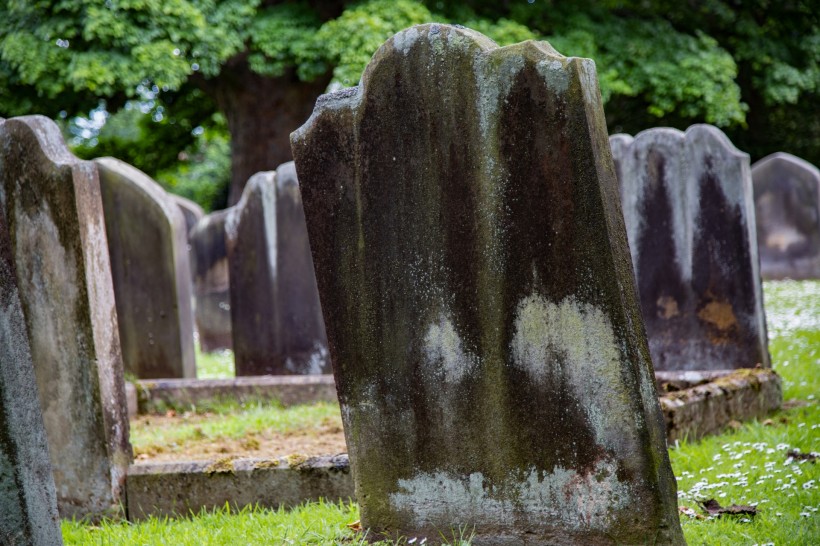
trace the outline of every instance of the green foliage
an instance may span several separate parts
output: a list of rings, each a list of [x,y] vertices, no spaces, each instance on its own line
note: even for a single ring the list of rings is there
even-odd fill
[[[180,154],[179,162],[168,168],[156,173],[156,180],[169,191],[187,198],[197,203],[207,212],[227,207],[230,178],[230,143],[228,134],[220,115],[216,115],[216,120],[212,126],[206,127],[193,144]]]
[[[356,85],[367,63],[381,44],[397,32],[409,26],[434,21],[433,14],[418,2],[410,0],[369,0],[354,5],[346,10],[336,19],[326,22],[315,35],[316,41],[324,46],[329,64],[335,67],[333,72],[335,84],[343,86]]]
[[[326,3],[306,1],[214,0],[80,0],[42,1],[10,0],[0,7],[0,116],[42,113],[54,117],[63,110],[71,116],[94,109],[101,98],[114,113],[130,100],[140,100],[139,88],[161,88],[166,117],[179,121],[193,116],[192,129],[214,114],[217,95],[223,108],[233,100],[222,94],[235,66],[246,65],[256,73],[288,83],[293,74],[307,82],[332,72],[334,87],[355,85],[372,54],[390,35],[407,26],[432,21],[459,23],[483,32],[503,45],[533,38],[547,38],[562,54],[592,57],[596,62],[610,130],[636,132],[657,124],[683,128],[698,121],[721,125],[737,145],[757,157],[781,148],[820,163],[820,122],[816,115],[820,90],[820,22],[811,1],[738,3],[733,0],[711,0],[694,5],[673,0],[621,0],[562,2],[551,0],[524,2],[377,0]],[[148,174],[155,176],[169,167],[168,158],[181,155],[204,157],[206,148],[212,156],[204,178],[212,181],[225,163],[216,159],[216,151],[225,149],[211,133],[206,146],[194,149],[190,137],[172,131],[160,136],[155,127],[141,121],[137,141],[111,143],[117,150],[135,150],[123,160],[143,158]],[[190,195],[197,193],[180,179],[202,174],[192,165],[180,167],[180,174],[166,174],[168,184]],[[198,114],[176,98],[191,97],[194,87],[209,93],[211,100],[202,101]],[[220,203],[212,184],[199,199],[204,203]],[[152,159],[147,149],[153,143],[159,150]],[[107,153],[101,134],[98,145]],[[179,139],[171,145],[165,136]]]

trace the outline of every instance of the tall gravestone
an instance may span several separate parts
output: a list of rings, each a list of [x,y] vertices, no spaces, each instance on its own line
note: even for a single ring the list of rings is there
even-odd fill
[[[56,124],[40,115],[6,120],[0,127],[0,199],[8,224],[13,257],[47,435],[61,517],[99,516],[119,510],[127,467],[131,459],[121,354],[98,175],[95,163],[77,160],[67,149]]]
[[[820,171],[813,165],[788,153],[775,153],[764,158],[754,164],[751,169],[754,191],[758,245],[762,277],[768,279],[820,279]]]
[[[195,320],[201,351],[211,352],[223,349],[232,349],[232,339],[230,303],[230,285],[225,233],[225,223],[229,210],[224,210],[208,214],[198,222],[190,233],[195,305]]]
[[[125,370],[142,379],[169,378],[194,378],[196,374],[194,347],[191,281],[185,220],[181,210],[159,185],[139,170],[114,158],[96,159],[99,174],[123,359]]]
[[[665,447],[664,430],[638,304],[594,64],[589,59],[565,58],[543,41],[500,48],[481,34],[459,27],[433,24],[413,27],[394,36],[375,53],[358,86],[320,97],[309,121],[291,136],[363,526],[378,534],[425,537],[432,543],[460,529],[475,533],[474,544],[683,544],[676,503],[676,487]]]
[[[237,375],[290,374],[315,374],[331,372],[325,331],[298,182],[293,161],[282,165],[274,172],[261,172],[250,178],[243,192],[240,202],[232,208],[226,221],[227,250],[229,265],[233,343]]]
[[[754,213],[748,155],[737,150],[719,129],[708,125],[694,125],[685,132],[668,128],[656,128],[639,133],[634,139],[627,135],[613,135],[610,139],[621,191],[621,199],[650,350],[656,370],[709,370],[770,366],[756,241]]]
[[[11,246],[4,214],[0,208],[0,544],[27,546],[49,546],[62,544],[54,484],[28,339],[16,282]]]

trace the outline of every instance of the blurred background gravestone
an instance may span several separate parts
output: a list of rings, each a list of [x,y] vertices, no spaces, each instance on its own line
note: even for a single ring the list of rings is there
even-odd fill
[[[233,343],[237,375],[292,374],[331,373],[324,324],[321,311],[299,187],[293,162],[287,162],[274,171],[257,173],[248,182],[239,203],[232,208],[226,223],[227,249],[229,265]]]
[[[231,314],[230,309],[229,271],[226,246],[225,222],[230,210],[224,210],[211,213],[202,218],[191,231],[190,238],[194,287],[195,310],[194,314],[200,347],[203,352],[210,352],[232,348]]]
[[[68,152],[56,123],[40,115],[6,120],[0,127],[0,197],[9,227],[9,233],[46,431],[61,517],[106,516],[120,512],[126,471],[131,460],[122,363],[114,297],[97,167],[93,162],[80,161]]]
[[[432,24],[403,30],[376,51],[358,86],[321,97],[309,121],[292,138],[362,523],[375,535],[424,537],[432,544],[462,528],[474,532],[472,544],[589,544],[644,543],[683,544],[676,496],[629,257],[594,64],[586,59],[563,57],[542,41],[500,48],[483,35],[460,27]]]
[[[191,284],[186,225],[183,213],[160,186],[139,170],[114,158],[95,159],[99,173],[124,366],[126,371],[141,379],[174,378],[194,378],[196,374],[194,347]]]
[[[50,546],[62,544],[54,484],[47,443],[24,318],[17,288],[11,247],[4,213],[0,207],[0,545]]]
[[[813,165],[788,153],[775,153],[760,160],[752,166],[752,171],[761,273],[764,279],[820,279],[820,171]]]
[[[656,128],[641,132],[634,138],[621,134],[610,137],[621,194],[621,201],[650,349],[655,370],[710,370],[770,366],[758,260],[753,201],[748,155],[737,150],[719,129],[708,125],[694,125],[685,132],[669,128]]]

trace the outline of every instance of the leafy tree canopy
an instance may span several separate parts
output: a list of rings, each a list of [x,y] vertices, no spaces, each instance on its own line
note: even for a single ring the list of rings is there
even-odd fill
[[[200,126],[209,128],[212,144],[221,124],[230,132],[235,184],[249,172],[274,167],[286,158],[285,138],[309,109],[321,88],[355,85],[365,65],[381,43],[403,27],[431,21],[460,23],[485,33],[502,45],[533,38],[549,40],[561,53],[595,59],[611,130],[634,132],[658,124],[684,127],[697,121],[717,124],[759,156],[783,147],[814,162],[820,161],[820,133],[816,113],[820,79],[820,23],[810,2],[652,0],[465,2],[401,0],[328,1],[198,0],[8,0],[0,10],[0,117],[39,112],[49,115],[86,113],[103,99],[109,112],[120,110],[130,101],[145,101],[144,89],[153,89],[149,116],[121,115],[139,126],[126,137],[107,128],[99,135],[97,152],[114,153],[152,174],[173,170],[181,154],[199,158],[205,132],[191,133]],[[281,109],[271,111],[269,124],[278,125],[279,112],[299,112],[263,137],[281,143],[258,152],[241,128],[253,125],[254,107],[241,109],[251,98],[248,88],[267,96]],[[786,128],[786,140],[766,141],[777,126]],[[302,82],[315,82],[312,87],[299,87]],[[100,155],[87,147],[81,153]]]

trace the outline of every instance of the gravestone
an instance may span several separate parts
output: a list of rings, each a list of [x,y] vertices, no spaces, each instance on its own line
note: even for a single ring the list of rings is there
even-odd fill
[[[141,379],[172,378],[194,378],[196,374],[194,347],[191,281],[185,220],[181,211],[160,186],[139,170],[114,158],[95,159],[99,174],[124,367],[126,371]]]
[[[11,247],[4,213],[0,209],[0,544],[17,545],[49,546],[62,544],[55,489],[49,457],[45,430],[42,417],[24,319],[16,283]]]
[[[183,214],[186,227],[185,229],[186,237],[188,237],[196,223],[205,216],[203,209],[196,203],[190,200],[175,194],[167,193],[168,197],[173,201]]]
[[[233,347],[232,340],[229,281],[229,272],[225,239],[225,221],[230,211],[224,210],[208,214],[197,223],[190,234],[195,306],[195,320],[201,351],[212,352]]]
[[[775,153],[764,158],[754,164],[751,171],[753,180],[758,244],[761,272],[764,279],[820,279],[820,171],[813,165],[788,153]]]
[[[435,24],[412,27],[394,36],[375,53],[358,86],[320,97],[309,121],[291,136],[362,523],[377,535],[425,537],[433,544],[460,531],[475,532],[473,544],[684,544],[677,513],[676,488],[666,450],[663,424],[638,305],[594,64],[588,59],[564,58],[545,42],[529,42],[501,48],[481,34],[459,27]]]
[[[48,441],[60,516],[67,517],[99,516],[118,512],[124,491],[125,474],[131,459],[122,362],[98,174],[94,162],[80,161],[68,152],[57,125],[43,116],[8,119],[0,127],[0,200],[8,223],[12,252]]]
[[[299,187],[293,162],[282,164],[275,172],[262,172],[250,177],[238,204],[232,207],[226,222],[227,249],[229,266],[233,344],[237,376],[331,373],[324,324],[321,311]]]
[[[770,366],[758,260],[748,155],[737,150],[719,129],[708,125],[694,125],[685,132],[668,128],[656,128],[641,132],[634,139],[627,135],[613,135],[610,139],[619,180],[622,205],[652,360],[656,371],[713,370]]]

